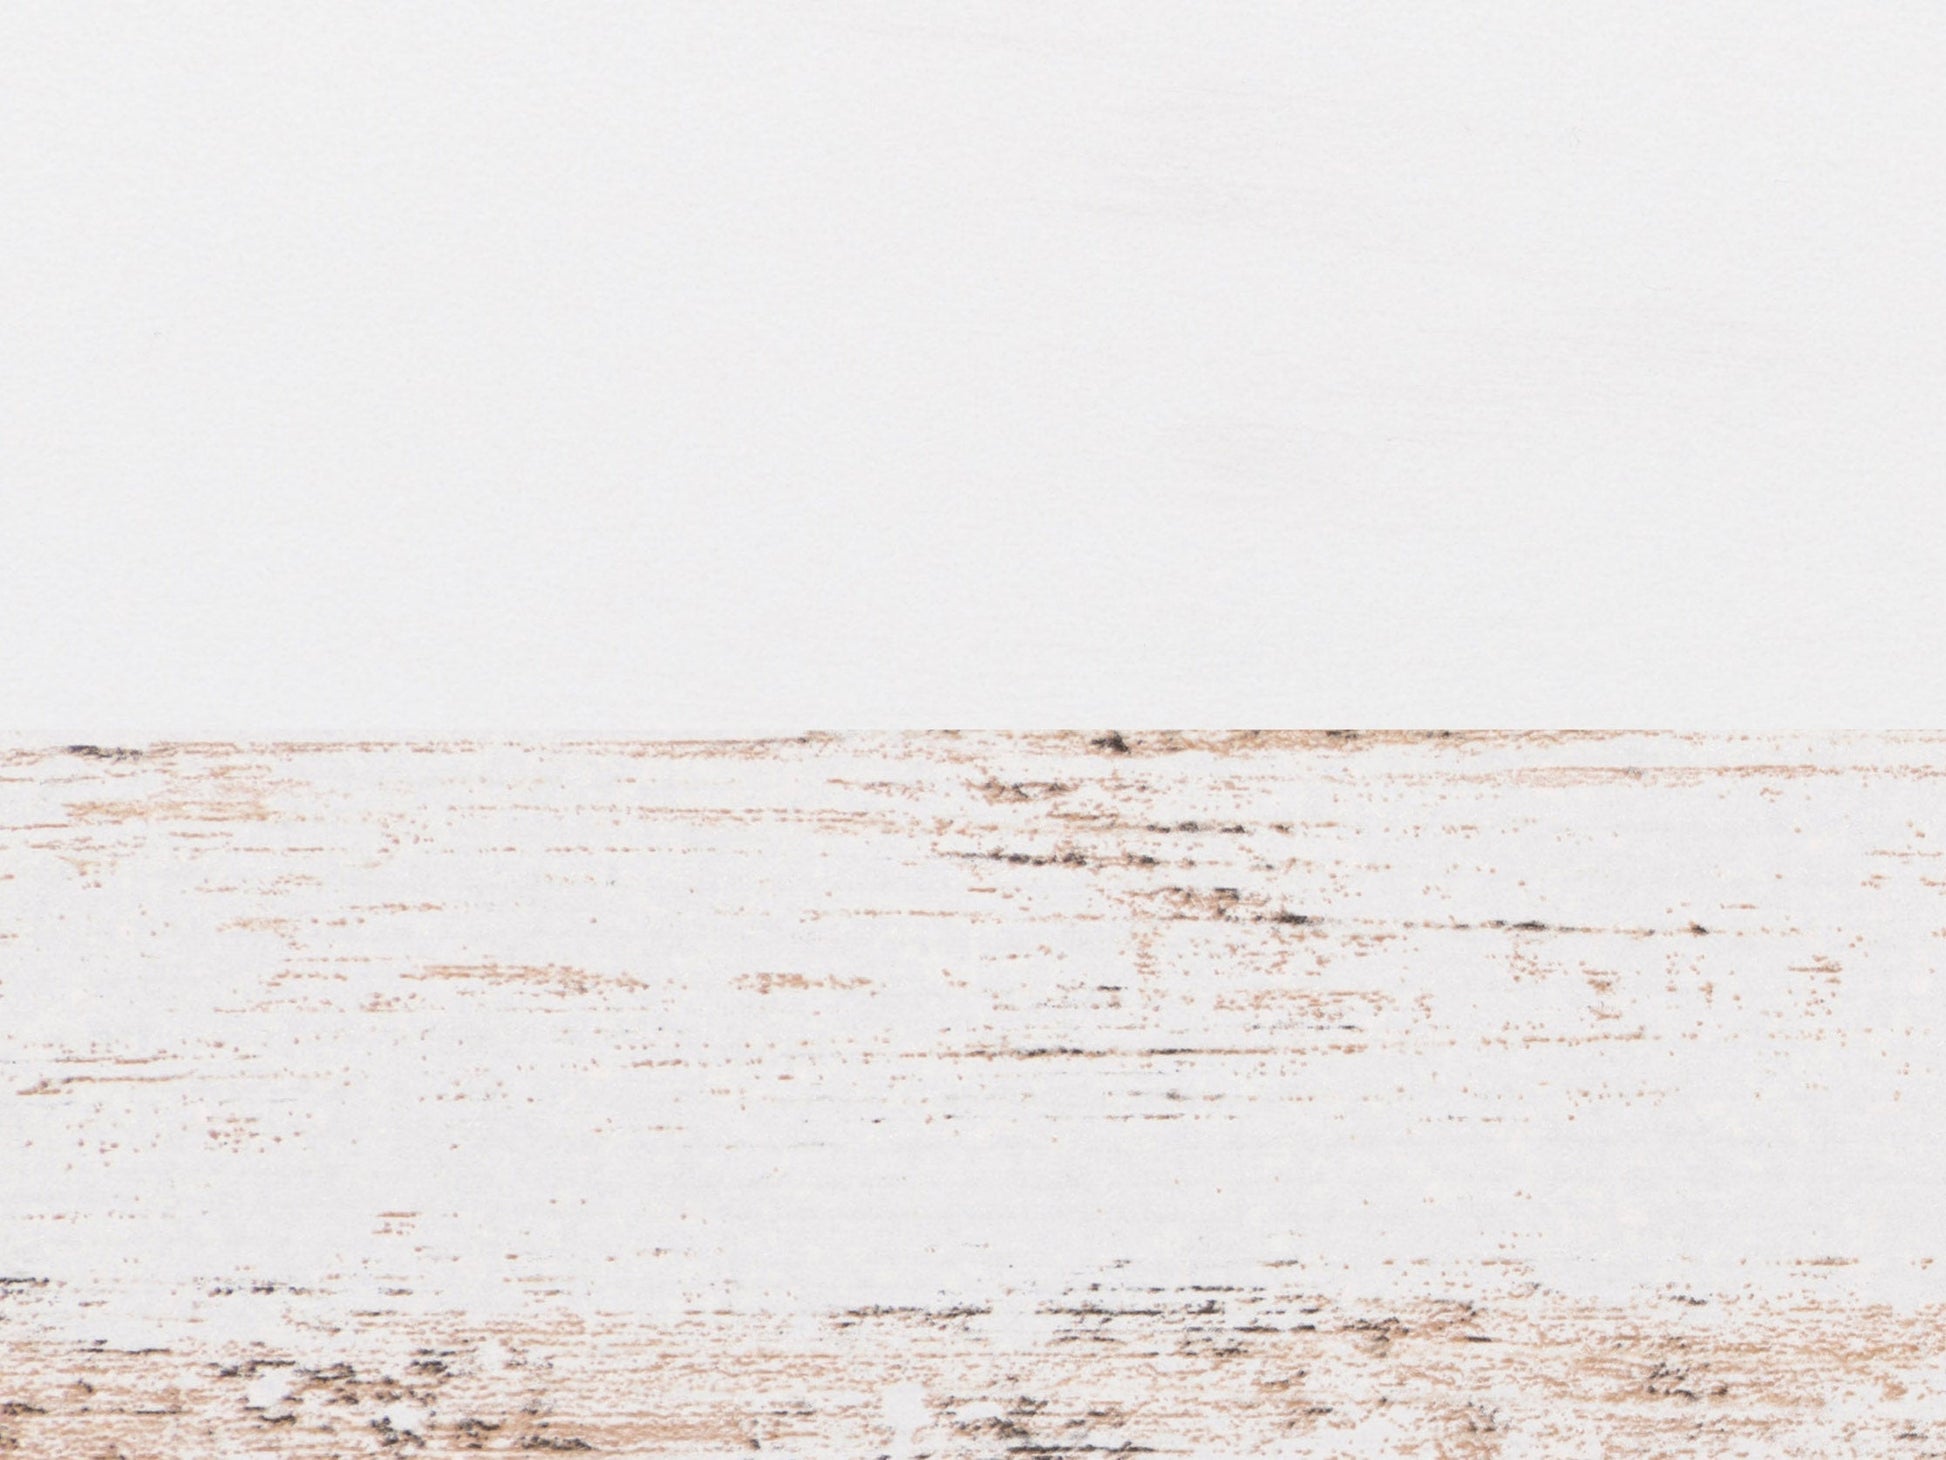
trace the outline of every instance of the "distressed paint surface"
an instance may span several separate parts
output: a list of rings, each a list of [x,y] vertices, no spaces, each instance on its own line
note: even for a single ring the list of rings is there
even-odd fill
[[[1946,736],[1099,734],[830,736],[763,743],[76,747],[0,757],[0,1449],[43,1456],[548,1452],[916,1457],[1088,1453],[1495,1456],[1946,1454],[1946,1091],[1938,967],[1946,933]]]

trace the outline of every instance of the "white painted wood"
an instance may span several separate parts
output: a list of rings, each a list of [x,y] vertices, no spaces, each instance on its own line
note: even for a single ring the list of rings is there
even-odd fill
[[[613,1454],[980,1455],[1127,1448],[1198,1454],[1917,1454],[1946,1446],[1939,1193],[1946,1189],[1940,1000],[1946,743],[1936,736],[1075,735],[829,736],[745,744],[168,745],[8,753],[0,772],[0,1434],[27,1454],[161,1456],[582,1448]]]

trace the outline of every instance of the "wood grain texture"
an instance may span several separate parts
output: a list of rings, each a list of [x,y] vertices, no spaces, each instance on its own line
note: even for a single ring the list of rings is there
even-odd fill
[[[985,1456],[1118,1452],[1329,1456],[1946,1455],[1946,1111],[1938,967],[1946,931],[1946,736],[1079,734],[836,736],[764,743],[77,746],[0,755],[0,1448],[25,1455],[153,1457],[582,1451],[619,1455]]]

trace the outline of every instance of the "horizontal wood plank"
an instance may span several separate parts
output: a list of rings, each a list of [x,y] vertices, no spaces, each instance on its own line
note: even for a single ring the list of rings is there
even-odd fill
[[[1495,1456],[1946,1454],[1946,1309],[1939,1201],[1946,1179],[1940,963],[1946,922],[1946,736],[1073,733],[815,736],[767,742],[84,746],[0,754],[0,1445],[46,1456],[540,1452],[938,1457],[1087,1453]]]

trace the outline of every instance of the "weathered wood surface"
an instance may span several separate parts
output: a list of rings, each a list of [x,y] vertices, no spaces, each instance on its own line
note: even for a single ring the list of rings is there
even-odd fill
[[[975,1456],[1078,1453],[1497,1456],[1946,1454],[1946,1113],[1938,963],[1946,946],[1946,737],[965,735],[722,744],[173,746],[12,751],[0,771],[0,1449],[57,1457],[589,1451],[633,1455]]]

